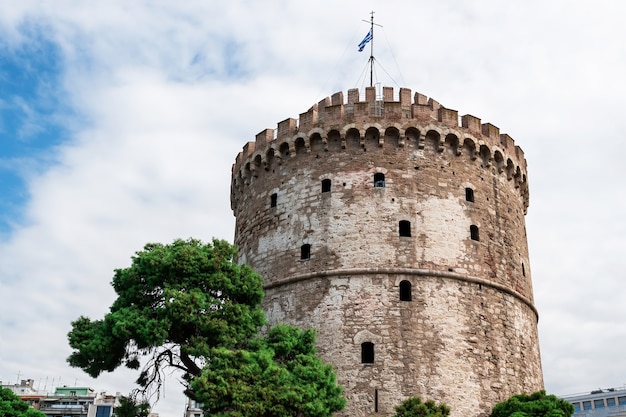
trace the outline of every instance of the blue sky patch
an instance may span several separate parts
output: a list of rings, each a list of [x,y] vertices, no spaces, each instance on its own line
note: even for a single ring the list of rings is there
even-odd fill
[[[35,170],[41,172],[49,162],[49,152],[66,137],[67,129],[58,122],[64,106],[64,94],[61,82],[62,61],[59,48],[39,35],[16,47],[0,43],[0,216],[0,236],[8,233],[16,223],[22,220],[22,209],[28,198],[25,179]]]

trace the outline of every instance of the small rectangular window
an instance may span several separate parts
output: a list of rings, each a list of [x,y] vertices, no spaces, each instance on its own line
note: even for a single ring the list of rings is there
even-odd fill
[[[361,362],[364,363],[374,363],[374,344],[371,342],[365,342],[361,344]]]
[[[475,225],[471,225],[470,228],[470,236],[472,240],[479,241],[479,230],[477,226]]]
[[[411,237],[411,225],[410,221],[404,220],[403,220],[399,222],[399,236],[404,237]]]
[[[399,285],[400,293],[400,301],[411,301],[412,299],[411,283],[406,280],[402,280]]]
[[[621,405],[626,405],[626,396],[622,396],[618,397],[618,404]]]
[[[591,402],[592,401],[584,401],[583,404],[583,410],[590,410],[592,409]]]
[[[607,407],[612,407],[616,405],[615,398],[607,398],[606,401]]]
[[[474,190],[471,188],[465,188],[465,191],[466,201],[470,202],[474,202]]]
[[[323,180],[322,181],[322,193],[329,192],[331,191],[331,180],[329,179],[325,179]]]
[[[301,260],[311,259],[310,258],[310,253],[311,245],[309,244],[305,244],[301,246]]]
[[[573,404],[574,406],[574,412],[576,413],[581,411],[580,404],[581,403],[577,402]]]
[[[271,196],[270,201],[270,207],[276,207],[277,203],[277,193],[273,193]]]
[[[605,407],[604,400],[602,399],[596,399],[598,400],[594,400],[594,408],[596,409],[603,408]]]
[[[375,173],[374,176],[374,187],[377,188],[384,188],[385,186],[385,175],[382,173]]]

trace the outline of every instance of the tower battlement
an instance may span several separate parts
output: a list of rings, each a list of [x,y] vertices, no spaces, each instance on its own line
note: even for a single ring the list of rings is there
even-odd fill
[[[411,101],[411,90],[407,88],[399,88],[398,100],[394,100],[394,87],[382,87],[382,96],[376,96],[376,87],[365,87],[365,100],[361,101],[359,89],[349,89],[345,101],[343,92],[338,92],[319,101],[306,112],[300,114],[298,119],[289,118],[279,123],[276,129],[266,129],[256,135],[256,140],[247,144],[237,158],[236,164],[242,162],[256,150],[263,150],[274,141],[286,141],[307,135],[315,127],[324,127],[328,129],[353,123],[377,121],[381,124],[392,123],[398,126],[401,135],[407,127],[419,122],[422,126],[434,122],[450,129],[459,130],[476,142],[484,143],[494,147],[503,148],[514,154],[525,170],[524,153],[508,134],[501,134],[498,127],[490,123],[482,123],[480,118],[467,114],[459,118],[458,111],[444,107],[439,102],[418,92],[413,95],[413,101]]]
[[[257,134],[254,142],[248,142],[239,153],[233,166],[233,191],[243,186],[262,169],[269,170],[272,164],[281,164],[285,159],[302,154],[310,155],[315,146],[326,152],[345,150],[351,141],[366,151],[369,139],[374,138],[376,147],[416,148],[423,149],[430,143],[439,153],[447,149],[458,157],[463,154],[473,161],[478,160],[484,168],[494,168],[514,182],[523,197],[525,213],[529,204],[525,157],[523,151],[508,134],[502,134],[497,126],[490,123],[482,123],[480,118],[467,114],[459,118],[458,111],[446,108],[435,100],[417,92],[411,97],[411,89],[399,88],[398,101],[394,101],[394,88],[382,87],[382,96],[376,96],[376,87],[365,87],[365,100],[361,102],[359,89],[349,89],[345,101],[343,92],[338,92],[316,103],[306,112],[300,114],[299,119],[288,118],[278,123],[277,129],[266,129]],[[238,196],[233,192],[230,204],[234,208]],[[340,144],[334,147],[328,140]]]

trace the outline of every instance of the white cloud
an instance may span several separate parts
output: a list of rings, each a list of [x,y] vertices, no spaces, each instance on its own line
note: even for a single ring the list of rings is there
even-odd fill
[[[559,394],[621,384],[626,365],[619,362],[626,310],[619,297],[625,286],[620,278],[625,266],[625,187],[622,183],[620,148],[624,127],[622,97],[626,95],[626,53],[621,41],[626,34],[620,18],[626,8],[618,0],[587,3],[525,1],[441,2],[408,4],[400,1],[378,2],[248,2],[132,2],[80,3],[68,1],[51,2],[10,2],[0,17],[0,47],[17,48],[45,37],[60,47],[64,105],[73,112],[54,115],[67,123],[70,133],[47,158],[58,162],[41,173],[29,169],[28,190],[32,197],[24,210],[25,222],[0,244],[0,379],[14,381],[18,372],[25,378],[59,378],[113,391],[131,389],[132,372],[117,372],[92,382],[83,372],[66,367],[64,361],[69,352],[66,337],[70,321],[82,314],[100,318],[115,297],[109,284],[114,268],[128,266],[131,255],[149,241],[166,242],[178,237],[223,238],[232,241],[234,222],[229,205],[230,168],[238,151],[260,131],[288,117],[295,117],[325,96],[356,86],[367,56],[356,52],[356,45],[367,30],[368,11],[375,9],[377,21],[385,26],[376,39],[377,56],[385,69],[406,86],[428,95],[463,114],[470,113],[508,132],[525,151],[529,166],[531,204],[527,221],[536,303],[538,307],[546,389]],[[170,381],[166,400],[157,407],[163,416],[176,415],[183,407],[176,382]],[[403,74],[396,76],[396,61]]]

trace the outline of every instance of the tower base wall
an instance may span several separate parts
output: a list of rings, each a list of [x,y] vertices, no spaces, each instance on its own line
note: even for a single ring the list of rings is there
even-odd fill
[[[381,272],[372,270],[355,273],[309,276],[269,287],[264,302],[270,324],[281,322],[317,330],[318,351],[322,358],[334,366],[348,402],[341,416],[393,415],[395,407],[408,397],[414,396],[446,403],[451,408],[451,417],[488,416],[495,404],[519,393],[528,393],[543,389],[543,384],[537,330],[537,315],[533,305],[519,295],[466,276],[424,271]],[[363,343],[373,343],[373,362],[363,363]],[[407,301],[407,282],[411,284]],[[401,302],[400,288],[403,281],[403,293]]]

